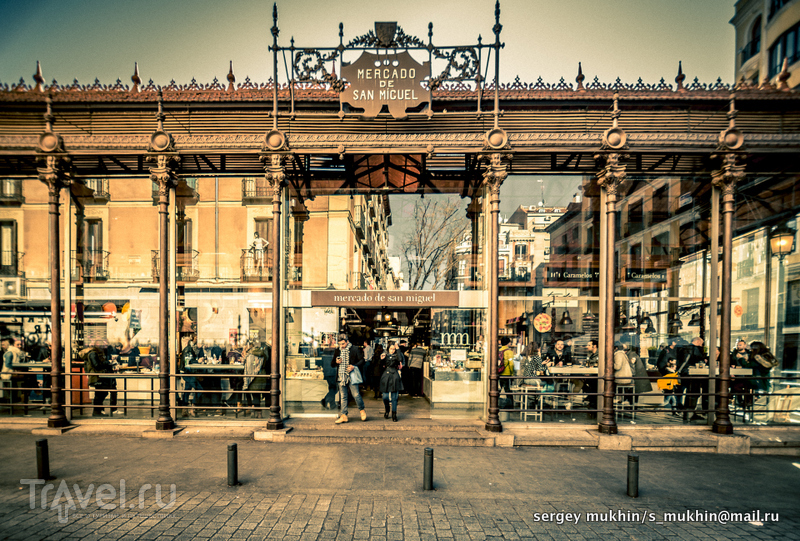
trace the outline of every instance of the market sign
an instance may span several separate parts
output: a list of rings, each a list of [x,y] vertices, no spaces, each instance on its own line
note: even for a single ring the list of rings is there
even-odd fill
[[[350,84],[340,95],[341,105],[346,103],[355,108],[364,109],[363,117],[374,118],[379,114],[383,106],[387,104],[390,114],[396,119],[407,118],[406,109],[415,108],[432,100],[430,90],[423,87],[422,80],[430,75],[430,62],[419,63],[405,51],[394,54],[376,54],[365,52],[352,64],[342,63],[342,77]]]
[[[599,277],[600,273],[599,269],[574,269],[562,267],[547,267],[547,282],[599,282]]]
[[[625,269],[625,281],[634,282],[667,283],[667,269],[651,269],[647,270],[637,269]]]
[[[319,291],[311,291],[311,306],[333,306],[357,308],[406,307],[418,306],[423,307],[459,307],[459,291],[388,291],[354,290],[339,291],[335,290],[321,290]]]

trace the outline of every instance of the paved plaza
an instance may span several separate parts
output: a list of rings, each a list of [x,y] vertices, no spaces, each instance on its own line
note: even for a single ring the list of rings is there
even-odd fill
[[[800,469],[797,457],[720,455],[700,453],[640,453],[640,495],[636,500],[626,496],[627,452],[548,447],[508,448],[441,447],[435,449],[434,491],[422,491],[424,448],[414,446],[281,444],[187,436],[170,440],[68,434],[48,438],[52,487],[36,481],[35,436],[19,431],[5,431],[0,436],[0,538],[5,539],[285,539],[421,540],[556,539],[797,539],[800,528]],[[240,486],[227,487],[227,445],[235,441],[238,448]]]

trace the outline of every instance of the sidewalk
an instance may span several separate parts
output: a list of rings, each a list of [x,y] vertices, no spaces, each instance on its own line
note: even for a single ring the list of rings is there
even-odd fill
[[[795,538],[800,524],[798,488],[800,470],[792,457],[721,456],[705,453],[652,452],[640,454],[639,499],[626,497],[627,452],[590,449],[545,447],[485,448],[435,447],[434,492],[422,491],[423,446],[408,445],[325,445],[237,440],[241,486],[227,487],[227,441],[186,436],[168,440],[115,436],[82,435],[75,430],[48,439],[53,488],[42,495],[42,486],[20,481],[36,477],[34,442],[42,437],[11,430],[0,433],[0,537],[6,539],[372,539],[376,540],[589,539],[690,539]],[[96,491],[105,482],[106,510],[99,509],[95,491],[82,508],[77,488],[84,497],[91,484]],[[761,515],[734,517],[720,525],[719,511],[757,513]],[[154,492],[160,486],[161,505],[169,504],[171,484],[175,484],[175,504],[163,510]],[[777,513],[778,521],[764,520],[765,513]],[[35,509],[30,508],[30,491],[34,489]],[[145,489],[141,509],[137,496]]]
[[[154,430],[154,422],[150,420],[92,419],[75,420],[67,435],[107,435],[177,439],[252,439],[277,443],[404,445],[490,447],[532,446],[539,447],[577,447],[587,449],[634,451],[670,451],[756,455],[770,454],[800,456],[800,426],[735,426],[733,435],[723,436],[714,434],[708,425],[643,425],[619,424],[619,435],[601,435],[595,425],[528,422],[506,422],[502,433],[487,433],[483,421],[458,419],[401,418],[400,422],[395,423],[374,415],[365,423],[356,418],[343,425],[333,425],[334,415],[290,418],[285,420],[286,430],[276,432],[265,430],[266,419],[257,420],[222,418],[197,420],[179,419],[176,432],[159,433]],[[11,430],[43,436],[57,436],[61,431],[46,429],[46,418],[0,419],[0,430]]]

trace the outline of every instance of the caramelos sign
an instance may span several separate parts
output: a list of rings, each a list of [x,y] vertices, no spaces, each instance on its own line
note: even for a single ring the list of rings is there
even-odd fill
[[[342,77],[350,84],[340,95],[341,104],[346,103],[355,108],[364,109],[364,118],[374,118],[381,110],[386,104],[390,113],[395,119],[405,118],[407,109],[418,107],[425,103],[430,103],[430,91],[422,86],[422,80],[430,74],[430,62],[418,63],[408,52],[386,55],[364,52],[359,59],[351,64],[342,63]]]

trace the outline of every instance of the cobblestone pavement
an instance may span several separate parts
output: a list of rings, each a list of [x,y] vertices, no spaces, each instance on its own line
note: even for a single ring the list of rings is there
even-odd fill
[[[191,439],[164,441],[122,437],[64,436],[49,439],[51,473],[50,490],[32,480],[36,476],[34,435],[0,433],[0,539],[309,539],[365,540],[606,539],[800,539],[799,462],[796,457],[727,456],[696,453],[640,453],[640,498],[626,496],[627,453],[555,448],[436,448],[433,492],[422,491],[423,448],[406,446],[270,444],[238,441],[240,487],[227,487],[227,441]]]

